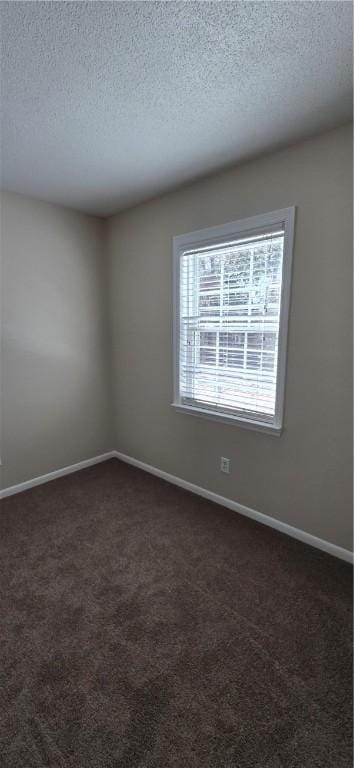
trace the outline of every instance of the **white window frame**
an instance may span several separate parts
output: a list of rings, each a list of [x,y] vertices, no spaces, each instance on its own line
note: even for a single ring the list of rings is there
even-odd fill
[[[295,222],[295,206],[238,220],[185,234],[178,235],[173,238],[173,356],[174,370],[173,375],[174,389],[172,406],[180,412],[261,431],[280,436],[283,430],[287,358],[288,333]],[[179,390],[179,355],[180,341],[179,337],[180,327],[179,309],[180,305],[180,259],[185,251],[229,241],[232,237],[249,236],[278,225],[284,227],[284,241],[278,351],[275,415],[269,420],[258,419],[236,411],[234,415],[218,412],[217,408],[197,406],[183,403]]]

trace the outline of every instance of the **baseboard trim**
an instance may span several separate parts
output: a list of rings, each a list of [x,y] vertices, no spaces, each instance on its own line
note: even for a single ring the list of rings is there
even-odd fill
[[[27,490],[36,486],[46,483],[50,481],[75,472],[94,465],[105,461],[111,458],[116,458],[116,451],[110,451],[59,469],[12,486],[0,490],[0,499],[8,497]]]
[[[339,546],[315,536],[258,511],[182,479],[118,451],[113,451],[113,455],[118,459],[124,462],[132,465],[171,483],[245,516],[294,538],[304,543],[316,548],[345,561],[353,564],[354,560],[354,553]]]

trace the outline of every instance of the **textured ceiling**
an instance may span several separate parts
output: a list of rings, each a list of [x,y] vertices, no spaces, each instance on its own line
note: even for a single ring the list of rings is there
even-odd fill
[[[216,169],[352,119],[352,2],[320,2],[2,2],[2,186],[13,190],[104,216]]]

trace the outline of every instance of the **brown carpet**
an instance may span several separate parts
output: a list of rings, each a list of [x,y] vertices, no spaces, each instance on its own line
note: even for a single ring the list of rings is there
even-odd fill
[[[113,460],[3,500],[0,518],[1,538],[1,728],[1,766],[8,768],[260,768],[347,768],[351,765],[351,569],[349,565],[117,461]]]

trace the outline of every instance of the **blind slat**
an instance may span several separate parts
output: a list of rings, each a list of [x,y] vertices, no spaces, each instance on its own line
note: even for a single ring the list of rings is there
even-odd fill
[[[179,315],[179,378],[180,396],[184,402],[229,412],[242,410],[269,419],[275,414],[278,351],[284,234],[279,228],[236,241],[183,252],[180,258]]]

